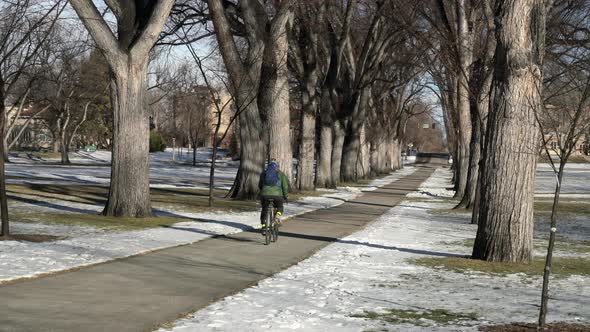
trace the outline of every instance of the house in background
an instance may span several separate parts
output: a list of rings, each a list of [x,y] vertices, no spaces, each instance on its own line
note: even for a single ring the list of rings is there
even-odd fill
[[[543,126],[543,133],[545,140],[547,149],[551,155],[558,155],[560,142],[564,142],[570,126],[571,120],[573,115],[573,111],[552,105],[546,105],[544,114],[541,115],[541,122]],[[589,155],[590,145],[590,108],[585,110],[580,121],[577,129],[580,136],[576,143],[572,156],[580,156]]]
[[[6,106],[7,122],[7,128],[8,144],[11,145],[16,140],[11,150],[35,150],[49,149],[53,147],[53,135],[47,126],[44,120],[43,113],[39,113],[35,108],[31,106],[24,108],[16,119],[17,112],[15,106]]]

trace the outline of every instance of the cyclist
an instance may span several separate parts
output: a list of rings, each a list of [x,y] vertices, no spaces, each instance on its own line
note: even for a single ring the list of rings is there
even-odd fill
[[[271,198],[274,202],[274,205],[277,209],[277,218],[283,214],[283,203],[288,202],[288,180],[285,174],[280,171],[278,162],[276,160],[272,159],[269,163],[266,170],[261,174],[259,182],[260,195],[262,208],[260,219],[261,219],[262,229],[262,234],[264,234],[266,230],[266,220]]]

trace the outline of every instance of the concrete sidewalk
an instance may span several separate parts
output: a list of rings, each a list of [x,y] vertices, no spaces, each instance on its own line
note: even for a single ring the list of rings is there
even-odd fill
[[[408,192],[414,191],[432,172],[433,168],[417,167],[417,171],[375,191],[365,193],[360,197],[336,207],[310,212],[287,221],[282,228],[278,243],[265,246],[260,232],[252,231],[217,237],[187,245],[135,256],[81,269],[77,271],[0,286],[0,331],[150,331],[161,324],[202,308],[213,302],[250,286],[308,257],[323,247],[360,229],[400,202]]]

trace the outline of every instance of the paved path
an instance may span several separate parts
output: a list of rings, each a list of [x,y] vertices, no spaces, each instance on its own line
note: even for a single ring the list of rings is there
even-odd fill
[[[366,193],[360,197],[336,207],[310,212],[287,221],[281,229],[278,243],[268,246],[263,245],[263,239],[258,232],[252,231],[217,237],[191,244],[127,258],[66,273],[0,286],[0,331],[105,331],[112,332],[135,331],[150,331],[159,325],[204,307],[213,302],[250,286],[308,257],[326,245],[360,229],[400,202],[407,193],[416,189],[432,172],[433,168],[417,167],[417,171],[375,191]]]

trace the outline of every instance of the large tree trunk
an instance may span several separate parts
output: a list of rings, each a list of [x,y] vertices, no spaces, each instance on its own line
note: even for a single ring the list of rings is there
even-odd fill
[[[299,190],[310,190],[314,188],[314,170],[315,148],[316,115],[315,117],[316,107],[315,99],[305,92],[304,91],[303,102],[303,109],[301,113],[301,127],[299,151],[297,186]]]
[[[281,170],[287,177],[290,184],[294,184],[293,173],[293,159],[290,129],[290,120],[288,74],[287,60],[288,46],[286,16],[284,21],[273,23],[265,44],[264,59],[261,71],[260,89],[258,101],[261,113],[267,115],[267,119],[266,128],[268,128],[269,150],[268,152],[271,159],[276,159],[280,166]]]
[[[232,189],[229,194],[232,198],[243,199],[255,199],[259,191],[258,186],[259,177],[264,165],[265,139],[263,132],[262,122],[257,102],[257,93],[259,88],[261,68],[264,52],[264,42],[261,38],[260,31],[253,24],[256,19],[254,10],[249,2],[241,1],[239,5],[247,27],[248,46],[245,62],[240,56],[238,48],[235,43],[222,1],[218,0],[209,0],[208,4],[221,54],[230,79],[232,92],[238,114],[238,119],[240,139],[240,165]]]
[[[8,163],[10,162],[9,155],[9,151],[10,149],[8,144],[6,140],[4,140],[3,145],[3,158],[6,163]]]
[[[149,186],[149,113],[145,105],[145,101],[147,66],[147,59],[139,63],[134,63],[130,60],[126,67],[114,68],[115,79],[113,105],[114,109],[113,126],[113,141],[111,175],[111,182],[107,204],[102,214],[110,216],[121,216],[144,217],[152,215]]]
[[[479,119],[478,110],[476,109],[471,111],[471,121],[473,130],[472,130],[469,148],[469,165],[465,192],[456,208],[467,208],[471,207],[474,201],[478,182],[479,166],[481,155],[480,137],[479,124]]]
[[[237,176],[230,194],[231,198],[244,199],[255,199],[259,190],[258,186],[260,175],[264,167],[265,145],[265,139],[261,131],[262,123],[259,114],[257,103],[251,103],[238,115],[240,128],[239,132],[240,136],[240,164]]]
[[[479,208],[482,186],[482,181],[485,168],[485,156],[484,152],[486,144],[487,120],[489,115],[490,103],[489,93],[490,91],[492,80],[492,75],[488,75],[486,78],[478,99],[480,118],[478,122],[479,127],[473,130],[479,130],[479,137],[480,141],[479,146],[480,147],[479,156],[477,182],[473,199],[470,206],[472,209],[472,217],[471,224],[478,224],[479,214]]]
[[[332,166],[333,135],[331,111],[331,107],[328,95],[329,95],[328,89],[323,89],[321,97],[320,120],[321,120],[319,149],[317,167],[316,182],[316,186],[322,188],[330,188],[335,187],[335,183],[332,182],[331,174]]]
[[[333,186],[336,186],[340,182],[341,178],[341,168],[343,148],[345,137],[345,124],[344,126],[340,120],[336,120],[333,125],[332,129],[333,133],[333,145],[331,153],[331,181]]]
[[[401,158],[401,146],[400,141],[397,137],[393,142],[391,151],[392,161],[392,166],[393,170],[398,170],[404,167]]]
[[[360,142],[359,157],[357,163],[357,179],[365,179],[369,176],[370,170],[370,147],[366,137],[366,124],[363,124],[360,135]]]
[[[111,88],[111,97],[113,106],[113,142],[111,172],[111,182],[108,199],[103,214],[113,216],[143,217],[152,215],[149,191],[149,114],[145,97],[148,60],[148,56],[160,33],[174,4],[174,0],[163,0],[139,6],[135,2],[104,0],[117,19],[117,36],[114,35],[93,2],[89,0],[70,0],[70,3],[105,57],[113,74],[115,86]]]
[[[60,144],[61,164],[70,164],[69,155],[69,143],[67,135],[67,129],[70,120],[70,116],[69,109],[66,109],[66,113],[67,113],[65,121],[63,124],[59,120],[58,123],[60,127]],[[64,107],[69,107],[69,104]]]
[[[69,164],[71,163],[69,159],[69,148],[65,138],[61,138],[63,139],[60,139],[60,145],[61,163],[64,164]]]
[[[496,37],[496,62],[492,87],[492,103],[489,117],[485,153],[485,165],[482,178],[481,198],[479,204],[479,225],[473,252],[474,258],[492,261],[529,262],[532,254],[534,183],[539,141],[539,133],[535,117],[535,110],[541,107],[542,68],[544,48],[545,12],[543,0],[505,0],[500,4],[496,19],[501,23],[497,26]]]
[[[370,144],[370,150],[369,148],[370,158],[370,177],[374,177],[380,174],[381,165],[380,164],[382,157],[380,156],[380,152],[382,152],[375,140],[373,140]]]
[[[472,52],[470,40],[472,39],[468,30],[468,23],[466,11],[466,0],[458,0],[457,5],[458,43],[460,46],[458,51],[459,65],[459,71],[457,79],[457,104],[459,131],[458,146],[458,162],[455,198],[463,198],[469,177],[470,157],[470,142],[472,142],[472,127],[470,115],[469,76],[469,69],[472,59]]]
[[[352,110],[350,120],[346,130],[342,154],[341,179],[344,182],[357,182],[359,177],[358,171],[361,154],[361,134],[366,118],[367,103],[370,95],[370,89],[364,89],[357,95],[353,96],[353,101],[347,106]]]
[[[485,156],[484,152],[486,144],[487,128],[487,124],[490,107],[490,94],[493,78],[493,60],[496,43],[494,16],[491,3],[484,3],[484,9],[488,27],[488,31],[484,58],[480,60],[480,64],[479,69],[475,68],[479,73],[479,77],[483,79],[482,84],[478,84],[479,88],[478,94],[476,102],[478,107],[478,112],[479,118],[477,122],[478,126],[472,130],[479,130],[479,156],[477,182],[473,195],[473,199],[468,206],[472,211],[472,215],[471,224],[478,224],[479,214],[479,206],[481,195],[482,182],[485,166]]]
[[[5,163],[4,158],[0,158],[0,216],[2,224],[0,236],[10,236],[10,228],[8,212],[7,199],[5,179]],[[5,134],[6,120],[6,112],[4,90],[5,89],[3,80],[0,77],[0,138],[4,138]],[[0,155],[4,155],[5,147],[3,143],[0,147]]]

